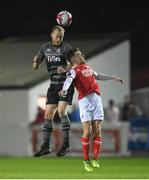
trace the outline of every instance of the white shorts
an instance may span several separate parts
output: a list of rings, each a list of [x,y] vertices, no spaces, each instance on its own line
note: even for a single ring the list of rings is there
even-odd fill
[[[102,102],[101,98],[98,94],[94,93],[90,94],[83,98],[79,100],[79,104],[80,114],[81,122],[91,121],[96,120],[102,120],[104,119],[104,115]]]

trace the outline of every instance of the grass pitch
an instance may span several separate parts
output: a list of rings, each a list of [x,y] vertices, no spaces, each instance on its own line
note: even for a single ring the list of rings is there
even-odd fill
[[[10,157],[0,157],[0,179],[107,179],[105,178],[114,179],[138,179],[149,178],[149,158],[107,158],[101,157],[100,161],[101,167],[98,169],[96,169],[92,172],[86,172],[83,167],[82,158],[74,158],[70,157],[56,158],[52,157],[42,158],[20,157],[22,158]]]

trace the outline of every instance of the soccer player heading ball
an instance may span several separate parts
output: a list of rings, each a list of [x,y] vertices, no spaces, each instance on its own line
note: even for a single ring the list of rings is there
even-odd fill
[[[85,170],[89,171],[93,171],[93,167],[98,168],[99,168],[99,164],[98,157],[100,153],[102,141],[101,134],[101,128],[102,122],[104,118],[104,114],[103,110],[102,101],[100,95],[100,90],[96,80],[114,80],[122,83],[123,82],[119,77],[115,76],[107,75],[95,72],[96,71],[92,70],[90,66],[86,64],[84,57],[84,56],[79,49],[71,49],[68,53],[66,58],[72,67],[72,69],[67,73],[67,77],[65,81],[62,90],[58,94],[62,97],[66,95],[71,83],[73,83],[78,92],[78,97],[80,113],[80,116],[83,127],[83,134],[81,140],[83,153],[84,155],[84,159],[83,163],[84,163]],[[90,162],[89,155],[89,145],[90,133],[90,129],[92,129],[93,141],[93,152],[94,158]]]
[[[42,44],[38,52],[35,56],[33,62],[33,69],[36,70],[38,69],[40,65],[44,60],[46,61],[47,69],[49,74],[50,82],[49,87],[47,91],[47,99],[46,104],[45,117],[43,129],[43,143],[41,146],[40,150],[34,154],[35,157],[39,157],[50,153],[51,151],[50,140],[51,142],[51,136],[53,129],[53,118],[56,111],[58,111],[59,116],[61,120],[62,125],[63,137],[63,144],[59,150],[56,154],[57,157],[63,156],[68,152],[69,148],[69,138],[70,122],[69,118],[67,114],[67,105],[71,104],[74,90],[73,86],[69,87],[68,93],[66,97],[59,97],[58,93],[63,86],[63,84],[66,78],[66,74],[58,74],[57,72],[57,68],[59,67],[63,67],[67,66],[67,62],[65,58],[65,55],[67,51],[71,49],[71,45],[67,42],[63,40],[65,31],[61,26],[52,26],[52,31],[50,35],[51,37],[51,41],[46,43]]]

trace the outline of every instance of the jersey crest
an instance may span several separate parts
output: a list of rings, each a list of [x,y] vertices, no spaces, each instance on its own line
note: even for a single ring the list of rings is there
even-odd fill
[[[93,71],[91,70],[92,69],[86,66],[86,69],[84,69],[80,72],[86,77],[93,75]]]

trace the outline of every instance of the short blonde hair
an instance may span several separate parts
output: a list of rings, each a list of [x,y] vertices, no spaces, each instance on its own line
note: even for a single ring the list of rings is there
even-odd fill
[[[65,32],[65,29],[63,27],[56,25],[52,27],[52,32],[55,32],[53,31],[58,30],[60,32]]]

